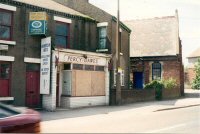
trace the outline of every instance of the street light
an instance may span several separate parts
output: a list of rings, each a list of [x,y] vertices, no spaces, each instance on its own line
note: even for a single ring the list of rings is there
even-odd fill
[[[117,70],[116,77],[116,104],[119,105],[121,104],[121,85],[120,74],[121,70],[120,65],[120,59],[119,44],[119,28],[120,12],[120,8],[119,4],[120,6],[120,1],[118,0],[117,3],[117,19],[116,34],[116,72]]]

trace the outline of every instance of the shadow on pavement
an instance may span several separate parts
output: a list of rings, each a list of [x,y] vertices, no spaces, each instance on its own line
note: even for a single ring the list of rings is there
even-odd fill
[[[188,98],[199,98],[200,92],[200,91],[189,90],[185,90],[185,96],[177,99],[169,100],[156,101],[146,102],[138,102],[130,104],[126,104],[119,106],[103,106],[89,107],[72,109],[68,109],[56,108],[58,109],[54,112],[42,111],[44,110],[38,111],[40,112],[42,117],[42,121],[46,121],[62,119],[67,118],[73,118],[80,117],[104,114],[108,114],[111,112],[115,112],[129,110],[136,110],[140,108],[148,109],[151,107],[163,106],[167,106],[172,107],[170,106],[175,106],[176,102],[180,100],[184,100]]]

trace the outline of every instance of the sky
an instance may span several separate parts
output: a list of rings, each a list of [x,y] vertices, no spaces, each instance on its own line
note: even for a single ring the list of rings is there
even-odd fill
[[[183,49],[183,60],[185,65],[187,66],[187,61],[186,57],[196,49],[200,46],[200,0],[120,0],[120,19],[121,21],[138,19],[149,18],[159,17],[166,16],[175,16],[175,12],[176,8],[178,10],[179,20],[179,34],[182,41]],[[111,14],[116,16],[117,12],[117,0],[89,0],[89,2]]]

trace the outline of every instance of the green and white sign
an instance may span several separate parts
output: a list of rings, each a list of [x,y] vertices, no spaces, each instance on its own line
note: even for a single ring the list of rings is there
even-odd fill
[[[41,35],[46,34],[47,28],[47,22],[44,20],[32,20],[34,21],[29,21],[29,35]]]

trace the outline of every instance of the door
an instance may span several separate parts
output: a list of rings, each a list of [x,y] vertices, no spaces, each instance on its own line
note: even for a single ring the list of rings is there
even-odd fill
[[[4,62],[0,62],[0,97],[9,97],[10,94],[9,89],[10,85],[9,87],[10,83],[10,72],[11,66],[10,68],[10,63]]]
[[[26,73],[26,105],[29,107],[39,107],[40,103],[40,95],[39,91],[41,90],[39,90],[40,82],[40,72],[38,71],[32,71],[34,72],[29,71],[27,72]]]
[[[143,89],[143,72],[134,72],[134,88],[139,89]]]

